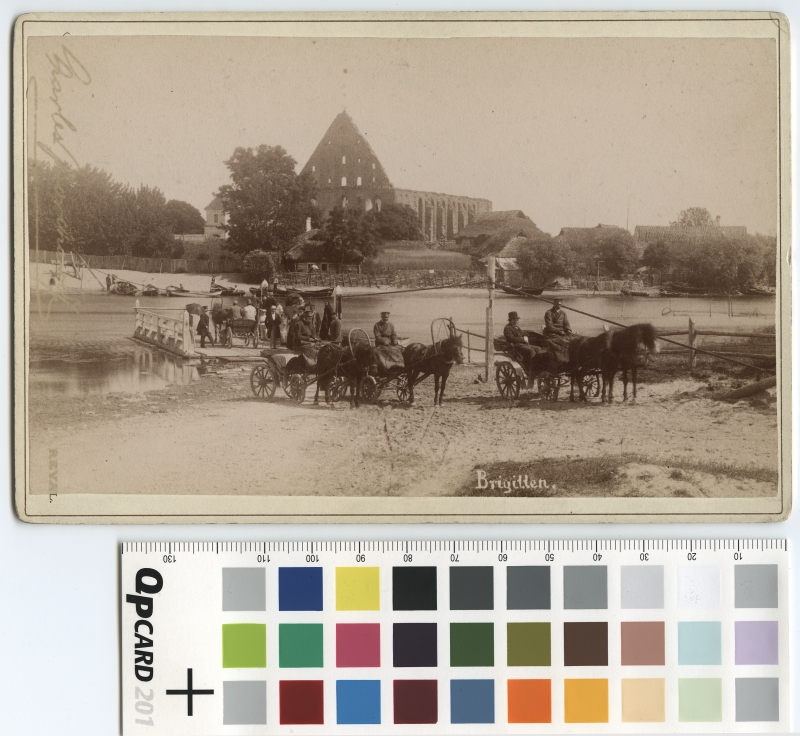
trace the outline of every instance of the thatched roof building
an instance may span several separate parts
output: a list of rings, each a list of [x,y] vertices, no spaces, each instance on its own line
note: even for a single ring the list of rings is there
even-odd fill
[[[537,225],[520,210],[513,210],[483,213],[455,236],[459,249],[479,258],[492,253],[498,254],[514,239],[520,237],[534,240],[549,237],[546,233],[540,230]]]
[[[355,251],[342,264],[329,261],[325,249],[325,244],[319,238],[321,229],[311,229],[299,235],[292,241],[292,245],[284,255],[284,261],[291,270],[304,272],[321,271],[358,271],[363,258],[361,254]]]

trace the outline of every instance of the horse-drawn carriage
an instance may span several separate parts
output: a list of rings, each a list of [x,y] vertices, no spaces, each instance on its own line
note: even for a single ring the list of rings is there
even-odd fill
[[[360,328],[352,329],[340,344],[319,341],[314,345],[307,345],[294,356],[263,351],[264,362],[254,367],[250,377],[251,389],[256,397],[271,400],[280,385],[288,396],[298,402],[304,401],[308,387],[316,382],[315,404],[318,400],[320,389],[324,390],[326,403],[343,399],[349,386],[352,401],[358,406],[360,397],[370,401],[377,401],[382,391],[389,386],[393,387],[399,400],[413,402],[413,387],[427,376],[433,375],[435,379],[435,398],[440,404],[450,366],[462,362],[461,341],[451,320],[438,318],[432,325],[433,344],[428,347],[417,342],[407,346],[375,347],[368,334]],[[441,334],[443,324],[447,329],[448,338],[436,341],[436,324]]]
[[[262,338],[259,323],[260,311],[257,311],[256,319],[233,318],[230,309],[223,308],[222,298],[216,296],[212,301],[210,313],[215,329],[217,343],[222,347],[232,348],[234,336],[239,339],[243,340],[246,347],[252,343],[253,348],[258,348],[259,342]]]
[[[545,401],[557,401],[560,390],[570,385],[574,366],[570,366],[568,343],[564,338],[552,339],[534,331],[525,331],[524,335],[528,338],[528,344],[545,350],[529,358],[512,343],[508,342],[504,337],[495,338],[494,343],[495,352],[509,359],[496,362],[495,380],[499,392],[504,398],[515,399],[519,397],[521,389],[531,389],[535,387],[541,399]],[[583,372],[582,382],[584,394],[589,397],[599,396],[601,385],[601,372],[598,368]]]

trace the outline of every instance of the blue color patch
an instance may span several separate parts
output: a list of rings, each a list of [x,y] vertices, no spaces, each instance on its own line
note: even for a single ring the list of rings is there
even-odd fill
[[[721,622],[709,621],[700,622],[678,622],[678,665],[721,665]]]
[[[336,680],[337,724],[381,724],[380,680]]]
[[[495,707],[494,680],[487,680],[451,680],[451,723],[456,724],[481,723],[495,723]]]
[[[323,571],[321,567],[279,567],[279,611],[323,611]]]

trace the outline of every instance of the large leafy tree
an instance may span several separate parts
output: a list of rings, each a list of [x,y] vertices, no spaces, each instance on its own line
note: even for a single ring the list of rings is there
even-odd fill
[[[316,184],[309,174],[297,175],[295,171],[296,161],[280,146],[259,145],[256,149],[237,147],[231,157],[225,163],[230,172],[231,183],[220,186],[219,193],[229,218],[226,226],[229,236],[226,247],[241,254],[254,250],[274,251],[283,254],[295,236],[304,231],[307,217],[318,225],[319,212],[315,204]]]
[[[604,269],[609,273],[618,278],[635,270],[638,264],[638,255],[632,239],[629,234],[616,233],[602,238],[598,241],[598,254],[604,265]]]
[[[545,286],[558,277],[569,277],[573,275],[574,269],[574,257],[570,246],[566,243],[560,243],[552,239],[543,239],[528,242],[516,258],[517,264],[522,271],[526,279],[539,286]]]
[[[658,241],[648,244],[643,252],[642,259],[643,264],[657,270],[666,270],[672,264],[672,249],[669,243],[663,240]]]
[[[382,207],[380,211],[373,209],[366,214],[365,219],[373,223],[380,239],[384,241],[415,240],[422,240],[422,234],[417,213],[407,205],[399,205],[389,204]]]
[[[347,262],[357,261],[376,255],[379,238],[375,225],[371,218],[366,217],[362,211],[354,209],[335,207],[329,214],[323,226],[315,239],[323,243],[324,254],[327,261],[339,264]]]
[[[204,230],[205,219],[199,210],[188,202],[177,200],[169,200],[165,206],[166,211],[173,234],[202,234]]]
[[[706,208],[698,207],[691,207],[680,212],[678,220],[670,222],[670,226],[702,227],[714,225],[714,221],[710,213]]]

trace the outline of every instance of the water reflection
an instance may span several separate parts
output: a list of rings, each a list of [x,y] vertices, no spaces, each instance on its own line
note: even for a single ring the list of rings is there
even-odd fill
[[[32,357],[30,365],[30,391],[48,395],[82,396],[88,394],[102,394],[114,392],[126,392],[133,393],[165,388],[170,385],[187,385],[201,374],[198,368],[175,356],[128,341],[128,345],[114,351],[113,358],[96,351],[71,351],[68,356],[37,360]]]

